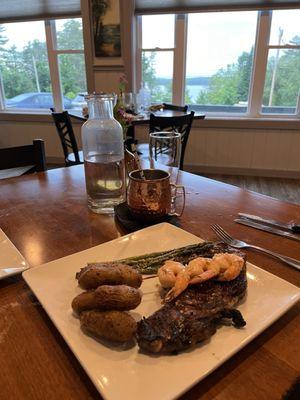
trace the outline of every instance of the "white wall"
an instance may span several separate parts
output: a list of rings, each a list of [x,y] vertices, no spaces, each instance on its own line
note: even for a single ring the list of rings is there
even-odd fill
[[[238,129],[194,128],[191,132],[185,155],[185,169],[196,172],[238,173],[254,175],[300,177],[300,159],[299,155],[300,145],[300,133],[296,130]],[[45,142],[46,153],[48,162],[63,162],[63,154],[58,135],[51,120],[47,123],[37,122],[13,122],[0,121],[0,147],[5,147],[21,145],[31,143],[34,138],[42,138]],[[136,131],[136,137],[141,142],[147,142],[148,130],[146,126],[137,126]],[[79,147],[81,147],[80,122],[72,121]]]
[[[53,122],[45,123],[39,123],[19,122],[15,123],[9,122],[4,122],[0,121],[0,148],[22,145],[31,144],[33,139],[40,138],[44,140],[47,160],[51,162],[57,162],[61,161],[63,164],[64,157],[61,144]],[[81,146],[80,129],[80,125],[76,124],[74,126],[75,135],[79,145]]]
[[[238,129],[194,128],[191,132],[186,150],[185,159],[185,169],[194,172],[230,173],[267,176],[273,176],[300,177],[300,159],[299,155],[300,145],[300,132],[293,130],[243,129]],[[144,128],[140,127],[136,130],[136,137],[143,142],[147,142],[147,132]]]

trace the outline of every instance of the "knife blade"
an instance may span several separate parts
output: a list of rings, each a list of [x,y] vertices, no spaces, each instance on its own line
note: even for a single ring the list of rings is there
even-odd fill
[[[287,229],[295,233],[300,233],[300,226],[299,224],[289,223],[283,223],[283,222],[270,219],[264,218],[254,215],[252,215],[244,213],[238,213],[239,216],[243,218],[264,224],[267,224],[273,226],[282,228]]]
[[[277,235],[292,239],[299,241],[300,241],[300,237],[288,232],[278,229],[265,225],[249,220],[240,218],[239,219],[235,219],[234,221],[240,224],[255,228],[264,231],[276,234]]]

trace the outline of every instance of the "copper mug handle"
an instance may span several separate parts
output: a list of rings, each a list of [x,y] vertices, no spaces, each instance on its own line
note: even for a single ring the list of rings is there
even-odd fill
[[[173,216],[181,217],[183,213],[185,206],[185,198],[186,200],[185,193],[185,187],[182,185],[178,185],[173,183],[169,183],[172,189],[173,187],[175,195],[171,194],[171,210],[168,214],[168,215]],[[178,214],[176,211],[176,204],[175,206],[177,190],[182,189],[183,197],[183,204],[180,212]]]

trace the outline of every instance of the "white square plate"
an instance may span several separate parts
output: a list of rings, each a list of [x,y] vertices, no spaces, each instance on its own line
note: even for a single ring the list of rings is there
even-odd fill
[[[0,280],[20,273],[24,271],[29,268],[29,264],[27,262],[17,249],[0,228]]]
[[[23,276],[97,388],[105,399],[114,400],[148,400],[157,399],[164,400],[176,398],[213,371],[270,325],[291,307],[300,298],[300,290],[291,284],[253,265],[248,264],[248,292],[246,300],[238,307],[247,322],[245,329],[237,329],[227,326],[221,327],[211,339],[194,349],[175,356],[151,356],[139,353],[138,346],[125,350],[109,348],[82,333],[78,319],[73,316],[71,308],[71,301],[81,291],[75,279],[75,273],[88,262],[114,260],[156,251],[161,251],[196,243],[202,240],[187,232],[164,222],[89,249],[24,272]],[[133,313],[139,317],[148,316],[161,307],[156,278],[144,281],[142,286],[143,296],[142,303]]]

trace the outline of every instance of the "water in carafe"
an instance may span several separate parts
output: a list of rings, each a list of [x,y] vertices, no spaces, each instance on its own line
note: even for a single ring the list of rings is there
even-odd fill
[[[85,172],[88,207],[93,211],[97,213],[112,213],[115,205],[119,204],[125,200],[125,172],[124,155],[123,132],[121,125],[113,118],[113,104],[114,98],[110,95],[93,95],[88,97],[89,113],[89,120],[82,126],[82,135],[84,159]]]

